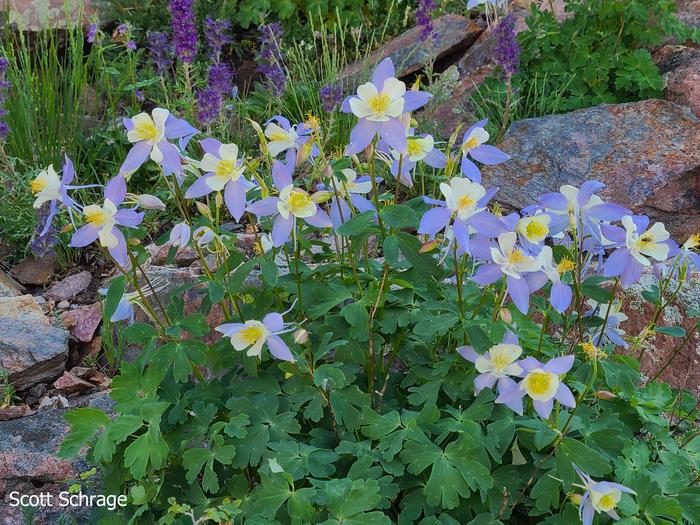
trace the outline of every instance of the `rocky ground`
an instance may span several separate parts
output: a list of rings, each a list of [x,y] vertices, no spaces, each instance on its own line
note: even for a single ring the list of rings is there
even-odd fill
[[[655,50],[653,56],[666,79],[666,100],[651,100],[628,104],[599,106],[561,115],[553,115],[512,123],[500,146],[513,157],[510,162],[483,170],[486,184],[501,187],[497,197],[505,207],[518,208],[533,201],[535,195],[556,190],[562,184],[577,184],[593,178],[608,184],[603,196],[665,223],[679,241],[700,228],[700,50],[676,42]],[[10,491],[64,490],[87,466],[82,463],[60,460],[54,455],[68,428],[62,417],[70,406],[96,406],[109,410],[109,379],[100,356],[101,309],[98,290],[111,275],[92,268],[57,278],[49,261],[28,258],[6,271],[0,270],[0,365],[17,394],[12,402],[0,407],[0,525],[21,523],[21,516],[4,504]],[[436,70],[450,73],[449,93],[430,115],[443,137],[449,136],[458,123],[467,124],[473,120],[468,101],[473,90],[492,69],[491,50],[494,41],[482,22],[448,14],[435,22],[436,36],[431,44],[416,44],[415,28],[391,41],[373,54],[375,59],[391,56],[404,79],[414,76],[431,60]],[[152,257],[146,268],[150,278],[165,284],[159,292],[166,301],[173,288],[197,278],[200,272],[193,251],[180,251],[171,265],[166,263],[167,248],[150,247]],[[700,392],[700,335],[696,334],[661,377],[674,386]],[[624,293],[625,312],[629,318],[621,327],[629,333],[637,333],[646,325],[652,312],[640,296],[651,284],[651,276],[645,276],[640,283]],[[657,334],[648,340],[642,364],[643,373],[651,376],[674,352],[677,339]],[[668,324],[691,325],[685,312],[700,309],[700,278],[697,274],[666,315]],[[700,27],[700,0],[680,0],[681,18]],[[18,15],[30,27],[38,21],[37,1],[19,2]],[[532,0],[517,0],[515,10],[518,30],[524,29],[524,17]],[[194,289],[185,294],[186,309],[195,310],[200,297]],[[359,63],[348,68],[344,76],[350,84],[362,67]],[[251,251],[251,234],[241,235],[242,248]],[[215,309],[208,320],[213,327],[222,320]],[[564,16],[561,1],[552,2],[558,18]],[[35,523],[55,523],[55,516],[46,514]]]

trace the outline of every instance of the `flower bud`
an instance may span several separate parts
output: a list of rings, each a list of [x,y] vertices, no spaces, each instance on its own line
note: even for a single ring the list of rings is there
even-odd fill
[[[295,331],[293,335],[293,339],[295,343],[301,345],[305,344],[308,340],[309,335],[308,331],[303,328],[299,328],[299,329]]]
[[[436,240],[432,240],[422,245],[420,249],[419,248],[419,253],[427,253],[432,251],[439,246],[440,242]]]
[[[137,197],[137,206],[150,210],[165,210],[166,206],[158,197],[148,194],[142,194]]]
[[[314,193],[310,196],[311,199],[314,203],[319,204],[327,201],[331,199],[332,193],[325,190],[321,190]]]
[[[203,202],[197,201],[196,202],[196,207],[200,214],[212,220],[212,216],[210,208],[205,204]]]
[[[574,493],[568,493],[567,495],[572,502],[576,505],[579,505],[582,499],[582,495]]]
[[[597,399],[606,400],[610,400],[618,398],[615,394],[609,391],[605,390],[600,390],[596,392],[595,391],[594,395]]]
[[[501,320],[508,324],[512,323],[512,315],[509,309],[505,308],[501,308],[499,312],[499,316]]]
[[[171,231],[169,238],[169,242],[172,246],[176,246],[182,248],[188,244],[191,237],[191,230],[189,224],[182,222],[175,225]]]

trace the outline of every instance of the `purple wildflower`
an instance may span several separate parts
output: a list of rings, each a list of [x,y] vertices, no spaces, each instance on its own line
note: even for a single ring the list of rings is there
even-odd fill
[[[86,39],[88,43],[94,43],[97,37],[98,29],[97,23],[93,23],[89,25],[87,34]]]
[[[203,90],[197,91],[196,96],[197,97],[198,119],[202,124],[207,125],[214,121],[219,116],[222,106],[222,97],[218,90],[211,86],[209,86]]]
[[[5,91],[10,87],[10,83],[6,78],[6,74],[9,63],[8,59],[5,57],[0,57],[0,143],[3,143],[10,130],[4,118],[6,111],[4,108],[5,96]]]
[[[170,5],[170,10],[173,38],[173,42],[176,54],[181,61],[188,64],[193,62],[197,52],[197,32],[195,24],[194,0],[171,0]]]
[[[136,51],[137,47],[137,45],[135,41],[133,40],[129,40],[126,44],[126,48],[131,51]]]
[[[343,96],[343,91],[341,86],[335,85],[326,85],[321,88],[319,93],[322,104],[323,110],[327,112],[332,112],[339,103],[342,102]]]
[[[484,119],[471,126],[464,134],[462,144],[460,149],[462,157],[461,164],[461,170],[462,174],[475,182],[481,182],[481,173],[478,167],[468,156],[485,165],[495,165],[507,161],[510,157],[495,146],[485,144],[489,138],[489,134],[485,128],[488,120]]]
[[[418,0],[418,9],[416,13],[417,25],[421,27],[421,32],[419,38],[419,42],[423,42],[432,36],[433,31],[432,14],[436,6],[434,0]]]
[[[173,62],[173,47],[168,34],[161,32],[148,32],[147,39],[150,56],[156,69],[157,74],[161,76],[165,75]]]
[[[516,73],[519,65],[521,49],[516,39],[515,26],[515,21],[512,13],[501,19],[494,31],[494,35],[497,41],[494,50],[493,58],[496,63],[500,68],[505,78],[509,78]]]
[[[620,518],[615,509],[620,501],[623,493],[636,495],[636,492],[628,487],[617,483],[604,481],[597,482],[584,472],[574,463],[573,467],[583,482],[583,485],[574,484],[585,490],[579,505],[579,516],[583,525],[592,525],[596,513],[605,513],[614,520],[619,520]]]
[[[118,25],[114,33],[114,35],[118,37],[122,37],[126,35],[128,33],[129,29],[128,25],[125,23],[121,23],[123,24]]]
[[[231,22],[228,20],[215,20],[208,16],[205,18],[205,37],[209,50],[209,58],[215,62],[219,62],[222,51],[224,46],[232,41],[231,37],[228,33],[231,28]]]
[[[234,75],[233,71],[229,65],[225,63],[216,63],[211,65],[208,75],[208,83],[210,87],[214,89],[220,94],[222,98],[228,98],[231,92]]]
[[[260,50],[258,56],[258,64],[257,71],[264,75],[268,86],[274,95],[279,95],[284,92],[286,84],[286,75],[280,43],[283,34],[281,26],[278,22],[261,26],[260,33]]]
[[[44,204],[36,210],[37,220],[37,225],[35,229],[31,240],[29,244],[29,248],[32,254],[38,258],[44,258],[56,255],[55,248],[59,241],[57,233],[58,229],[51,224],[51,205]]]

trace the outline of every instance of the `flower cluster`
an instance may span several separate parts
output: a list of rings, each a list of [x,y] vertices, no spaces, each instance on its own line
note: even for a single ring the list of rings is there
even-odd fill
[[[201,123],[206,125],[210,123],[220,116],[224,101],[228,99],[231,93],[233,86],[234,73],[228,64],[224,63],[215,63],[210,66],[208,77],[208,86],[204,89],[197,92],[197,96],[198,118]]]
[[[167,74],[173,62],[173,46],[168,34],[163,32],[153,31],[147,33],[147,38],[149,53],[158,75],[163,76]]]
[[[337,85],[325,85],[320,89],[319,94],[324,112],[332,112],[338,104],[342,102],[343,96],[343,91],[341,86]]]
[[[8,125],[5,119],[6,111],[4,107],[5,97],[5,91],[11,86],[7,78],[7,71],[9,64],[7,57],[0,57],[0,143],[4,142],[10,130]]]
[[[432,37],[433,29],[432,14],[436,6],[434,0],[419,0],[416,15],[416,23],[421,29],[419,41],[423,42]]]
[[[494,36],[496,40],[496,44],[493,51],[493,57],[495,62],[499,67],[504,77],[509,78],[516,73],[519,65],[521,48],[516,38],[515,29],[515,20],[513,14],[511,13],[500,20],[494,31]]]
[[[228,20],[217,20],[208,16],[205,18],[204,31],[205,38],[209,52],[209,59],[216,63],[220,61],[221,54],[225,45],[231,42],[232,40],[229,34],[231,27],[231,22]]]
[[[287,79],[282,52],[280,45],[283,34],[281,25],[277,22],[262,26],[260,30],[260,47],[257,59],[258,64],[257,69],[265,78],[268,89],[275,95],[279,95],[284,92]]]
[[[170,0],[170,13],[174,47],[177,57],[183,62],[190,65],[194,60],[197,53],[198,42],[197,33],[195,22],[194,0]]]

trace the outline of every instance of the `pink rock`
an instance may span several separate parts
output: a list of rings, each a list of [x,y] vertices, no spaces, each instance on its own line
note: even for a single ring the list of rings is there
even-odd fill
[[[0,421],[6,421],[26,416],[32,413],[31,409],[28,405],[25,404],[21,405],[14,405],[2,408],[0,408]]]
[[[677,45],[667,45],[655,52],[653,58],[666,80],[665,94],[666,99],[689,107],[696,116],[700,117],[700,49]]]
[[[54,259],[38,259],[32,256],[29,256],[13,267],[11,271],[12,275],[21,283],[27,285],[44,285],[53,276],[54,268]]]
[[[53,383],[54,388],[63,393],[68,394],[78,393],[90,389],[94,388],[94,385],[78,377],[74,374],[67,371]]]
[[[89,286],[92,280],[92,274],[86,270],[69,276],[64,279],[53,284],[44,295],[47,299],[51,299],[58,302],[70,300],[86,290]]]
[[[83,306],[76,309],[66,311],[61,314],[61,318],[65,327],[69,330],[71,334],[81,342],[90,342],[102,320],[102,310],[100,302],[87,306]]]

